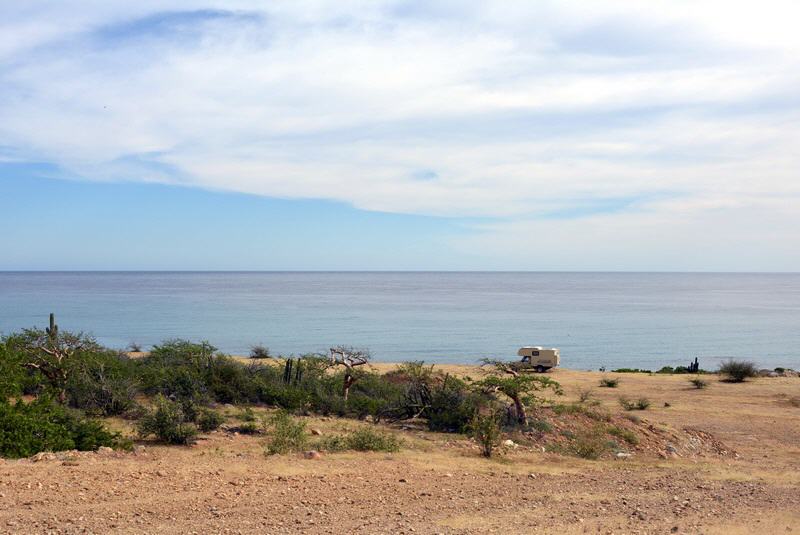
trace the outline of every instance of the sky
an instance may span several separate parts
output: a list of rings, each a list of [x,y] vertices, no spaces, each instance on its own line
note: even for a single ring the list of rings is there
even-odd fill
[[[59,269],[434,270],[800,271],[800,31],[800,3],[780,0],[518,1],[199,1],[0,1],[0,270]]]

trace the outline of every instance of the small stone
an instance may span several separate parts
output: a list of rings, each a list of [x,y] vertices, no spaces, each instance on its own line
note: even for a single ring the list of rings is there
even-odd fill
[[[111,448],[106,446],[102,446],[98,448],[97,453],[97,454],[104,455],[113,454],[114,450]]]
[[[409,481],[405,478],[400,478],[398,481],[401,483],[406,483]]]
[[[156,473],[157,476],[162,477],[167,477],[168,474],[164,471],[162,470],[158,470]]]
[[[322,456],[318,451],[314,450],[310,450],[303,453],[305,459],[320,459],[323,457]]]
[[[315,436],[319,436],[323,435],[322,431],[316,428],[312,428],[310,432],[311,432],[311,434]]]
[[[534,473],[529,473],[527,477],[530,479],[536,479],[537,477],[538,476]]]

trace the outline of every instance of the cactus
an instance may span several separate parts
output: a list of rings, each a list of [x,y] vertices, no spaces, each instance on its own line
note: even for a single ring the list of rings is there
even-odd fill
[[[284,371],[283,380],[284,384],[289,384],[291,380],[292,375],[293,359],[291,358],[287,358]]]
[[[46,332],[51,340],[56,340],[58,333],[58,327],[55,322],[55,318],[54,313],[49,313],[49,323],[50,327],[46,328]]]

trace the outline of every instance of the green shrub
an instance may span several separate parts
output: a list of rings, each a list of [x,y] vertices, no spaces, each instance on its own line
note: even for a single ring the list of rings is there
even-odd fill
[[[568,448],[572,454],[585,459],[594,460],[598,459],[610,449],[610,445],[605,435],[605,431],[602,426],[598,426],[588,429],[584,429],[577,433]]]
[[[236,418],[244,422],[255,422],[257,419],[255,413],[251,407],[246,407],[240,411]]]
[[[494,449],[499,443],[501,436],[501,430],[498,416],[495,414],[488,415],[477,413],[473,418],[469,426],[469,434],[476,440],[480,446],[482,455],[487,458],[491,457]]]
[[[619,400],[620,405],[627,411],[638,410],[645,410],[649,407],[651,403],[649,399],[645,398],[639,398],[638,400],[632,401],[624,397],[620,397]]]
[[[220,427],[225,420],[225,418],[219,413],[210,409],[201,409],[197,420],[197,424],[200,430],[204,432],[209,432],[215,430]]]
[[[190,419],[187,419],[180,404],[159,395],[154,400],[154,408],[148,411],[138,422],[137,430],[141,439],[153,435],[160,441],[171,444],[189,444],[194,442],[197,434],[197,429]]]
[[[726,381],[736,383],[742,382],[749,378],[756,377],[758,374],[758,369],[755,363],[748,361],[731,359],[722,363],[720,366],[719,371],[720,375],[724,376]]]
[[[264,428],[255,422],[246,422],[242,424],[232,429],[232,430],[241,434],[250,435],[260,434]]]
[[[613,436],[620,438],[629,444],[635,445],[639,443],[639,438],[633,431],[618,427],[614,426],[608,427],[608,433]]]
[[[117,447],[123,442],[119,434],[107,430],[101,422],[84,418],[79,412],[70,410],[46,398],[41,398],[28,405],[21,401],[13,404],[0,400],[0,456],[13,458],[26,457],[42,451],[59,451],[77,449],[83,451],[92,451],[102,446]]]
[[[250,354],[250,358],[255,359],[264,359],[271,358],[271,356],[269,348],[262,345],[256,345],[251,347]]]
[[[618,369],[612,370],[612,372],[617,373],[643,373],[648,374],[653,372],[651,370],[634,368],[620,368]]]
[[[288,412],[281,410],[273,415],[269,422],[271,433],[267,444],[266,451],[267,455],[282,454],[302,450],[308,442],[308,436],[305,429],[307,424],[302,421],[294,419]]]
[[[120,415],[133,409],[136,403],[134,399],[138,388],[134,367],[130,359],[125,355],[108,351],[98,351],[84,354],[73,362],[65,388],[69,405],[83,410],[90,414],[100,416]]]
[[[530,419],[529,424],[530,428],[535,430],[541,433],[550,433],[553,429],[552,425],[548,422],[544,420]]]
[[[600,385],[601,387],[612,388],[617,388],[619,384],[619,379],[615,378],[611,378],[605,377],[600,379]]]
[[[348,450],[359,451],[372,451],[395,452],[399,451],[401,446],[401,441],[393,434],[378,431],[365,427],[344,435],[333,435],[322,439],[316,443],[317,449],[333,452],[348,451]]]
[[[689,382],[697,389],[702,389],[706,388],[709,384],[708,381],[702,379],[698,377],[696,377],[689,380]]]

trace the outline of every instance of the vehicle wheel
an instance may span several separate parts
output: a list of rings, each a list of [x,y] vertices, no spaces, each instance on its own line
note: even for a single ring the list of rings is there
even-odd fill
[[[546,370],[545,369],[543,366],[539,365],[537,365],[535,369],[537,373],[542,373]]]

